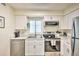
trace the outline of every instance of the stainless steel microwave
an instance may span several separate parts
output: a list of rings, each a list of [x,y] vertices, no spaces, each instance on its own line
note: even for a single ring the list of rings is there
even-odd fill
[[[59,25],[59,21],[45,21],[45,26],[58,26]]]

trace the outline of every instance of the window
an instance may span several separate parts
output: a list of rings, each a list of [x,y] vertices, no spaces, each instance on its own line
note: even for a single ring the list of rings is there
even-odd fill
[[[42,31],[42,21],[40,20],[30,20],[30,33],[41,33]]]
[[[30,21],[30,33],[35,33],[35,21]]]
[[[43,22],[39,21],[36,21],[36,32],[39,33],[42,31],[42,24],[41,23]]]

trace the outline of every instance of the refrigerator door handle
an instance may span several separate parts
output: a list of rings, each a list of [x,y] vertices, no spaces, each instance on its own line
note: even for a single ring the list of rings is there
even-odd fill
[[[73,21],[73,25],[74,35],[73,39],[72,50],[72,56],[74,56],[75,44],[76,33],[74,32],[76,32],[75,29],[75,20]]]

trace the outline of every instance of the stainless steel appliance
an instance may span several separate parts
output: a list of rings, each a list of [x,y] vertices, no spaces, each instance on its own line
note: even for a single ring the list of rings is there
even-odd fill
[[[56,38],[55,35],[55,33],[53,32],[47,32],[43,34],[45,41],[45,52],[53,52],[60,51],[60,38]]]
[[[59,21],[45,21],[45,26],[58,26],[59,25]]]
[[[25,40],[23,39],[11,39],[10,42],[10,55],[13,56],[25,56]]]
[[[75,17],[73,20],[73,24],[72,33],[72,39],[71,43],[72,49],[72,56],[79,56],[79,17]]]

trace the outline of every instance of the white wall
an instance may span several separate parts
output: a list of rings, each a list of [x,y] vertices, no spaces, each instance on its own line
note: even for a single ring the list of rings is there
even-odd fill
[[[10,55],[10,38],[14,36],[13,34],[14,30],[14,19],[13,12],[11,8],[7,6],[2,6],[0,3],[0,16],[6,17],[5,18],[5,28],[0,28],[0,57],[1,55],[5,56]]]

